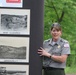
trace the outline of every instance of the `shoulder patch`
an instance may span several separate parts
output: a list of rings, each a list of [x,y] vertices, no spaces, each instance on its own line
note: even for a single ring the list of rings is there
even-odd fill
[[[65,46],[63,47],[69,47],[69,44],[67,43],[63,45]]]

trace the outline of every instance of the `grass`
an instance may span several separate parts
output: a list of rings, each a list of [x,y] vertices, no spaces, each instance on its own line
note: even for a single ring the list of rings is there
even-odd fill
[[[66,67],[65,72],[67,74],[76,74],[76,65],[75,65],[71,67]]]

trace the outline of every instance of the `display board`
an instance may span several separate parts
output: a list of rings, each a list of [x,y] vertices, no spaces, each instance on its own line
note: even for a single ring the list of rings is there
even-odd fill
[[[14,74],[29,75],[42,75],[42,60],[41,58],[37,53],[38,48],[42,46],[43,44],[43,27],[44,5],[44,0],[1,0],[0,3],[0,71],[1,69],[0,73],[12,74],[16,75]]]

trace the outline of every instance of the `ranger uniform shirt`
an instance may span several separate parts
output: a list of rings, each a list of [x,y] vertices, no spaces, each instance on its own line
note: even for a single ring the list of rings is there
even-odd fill
[[[70,49],[69,42],[68,41],[61,38],[59,38],[57,42],[53,42],[52,39],[45,40],[43,44],[43,48],[49,53],[52,55],[60,56],[63,55],[67,54],[68,56],[70,53]],[[48,67],[61,68],[65,68],[66,66],[66,61],[62,63],[58,62],[55,61],[50,58],[44,56],[43,59],[43,67]]]

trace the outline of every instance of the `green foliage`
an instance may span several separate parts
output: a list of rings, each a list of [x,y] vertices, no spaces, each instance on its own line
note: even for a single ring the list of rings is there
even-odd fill
[[[69,41],[71,49],[71,54],[76,54],[76,43],[75,45],[76,41],[76,0],[45,0],[45,4],[44,19],[44,40],[50,38],[51,38],[50,31],[50,27],[53,22],[59,22],[61,24],[63,33],[62,34],[62,38],[63,38]],[[73,64],[74,65],[76,61],[75,62],[72,58]],[[70,63],[72,62],[68,60],[69,64]],[[76,57],[75,58],[76,60]]]
[[[72,66],[74,67],[66,67],[65,72],[67,74],[74,74],[75,75],[76,73],[76,65]]]

